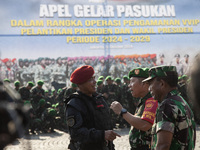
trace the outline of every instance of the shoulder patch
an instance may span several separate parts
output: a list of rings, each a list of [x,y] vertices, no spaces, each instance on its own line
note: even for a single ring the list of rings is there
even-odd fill
[[[71,116],[67,118],[67,124],[69,127],[73,127],[75,123],[75,121],[74,116]]]

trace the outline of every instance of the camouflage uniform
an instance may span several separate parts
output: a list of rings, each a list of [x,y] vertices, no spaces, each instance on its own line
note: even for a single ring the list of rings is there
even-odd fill
[[[50,90],[51,88],[51,83],[50,85],[51,81],[51,70],[46,67],[44,67],[40,65],[38,65],[36,70],[35,71],[35,77],[34,75],[35,79],[34,78],[35,82],[40,81],[38,80],[43,80],[44,82],[44,87],[42,87],[46,90]]]
[[[122,94],[121,103],[125,109],[126,108],[131,114],[134,114],[135,112],[135,108],[136,110],[135,105],[135,100],[136,102],[135,97],[134,99],[129,89],[128,84],[124,84],[122,87]]]
[[[60,94],[59,92],[59,94],[56,99],[57,99],[57,102],[59,102],[58,109],[58,114],[60,117],[59,121],[58,119],[57,121],[59,124],[59,129],[66,131],[67,129],[66,121],[65,112],[66,110],[65,109],[64,100],[68,99],[66,98],[68,97],[72,94],[76,92],[76,90],[71,87],[72,88],[64,88]],[[66,100],[65,102],[67,103]]]
[[[117,100],[118,101],[119,101],[117,95],[116,96],[117,86],[114,84],[110,84],[112,85],[105,85],[103,92],[104,90],[104,94],[105,92],[108,96],[108,98],[106,98],[106,100],[108,104],[108,106],[110,106],[112,102]],[[118,117],[112,110],[111,113],[110,112],[113,126],[113,128],[117,126],[116,125]]]
[[[34,110],[36,107],[37,107],[40,100],[40,99],[44,98],[44,91],[41,87],[41,89],[36,86],[36,87],[32,89],[31,94],[31,99],[32,97],[31,101],[32,99],[32,105]]]
[[[140,147],[144,147],[143,149],[147,150],[150,149],[151,139],[151,129],[150,129],[147,131],[142,131],[132,127],[132,128],[129,133],[129,141],[132,149],[138,149]],[[139,103],[136,109],[135,114],[137,116],[142,117],[145,107],[145,104],[146,100],[147,100],[152,97],[150,93],[147,94],[147,95],[139,100]]]
[[[154,124],[152,128],[152,149],[155,149],[157,142],[157,133],[161,130],[168,131],[174,134],[171,142],[170,150],[180,150],[182,149],[193,150],[195,146],[196,133],[195,129],[195,125],[193,113],[188,105],[183,98],[179,95],[177,90],[174,90],[169,93],[168,94],[164,100],[160,105],[157,110],[156,116]]]
[[[107,74],[107,69],[106,64],[100,64],[102,63],[98,64],[95,68],[95,74],[98,76],[103,75],[101,76],[106,76]]]
[[[28,101],[26,100],[30,101],[30,97],[31,93],[29,89],[25,87],[21,87],[19,90],[20,96],[21,94],[21,99],[24,101]]]
[[[34,79],[34,73],[32,69],[30,69],[32,68],[28,66],[24,66],[23,71],[21,73],[21,78],[23,82],[22,83],[24,86],[28,81],[32,81],[33,83]],[[25,62],[29,60],[24,60],[25,64],[26,63],[28,62]]]

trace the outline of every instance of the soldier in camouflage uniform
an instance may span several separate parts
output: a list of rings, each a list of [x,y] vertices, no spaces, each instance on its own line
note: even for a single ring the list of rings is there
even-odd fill
[[[109,106],[110,106],[112,102],[118,100],[117,93],[116,95],[117,89],[117,87],[114,83],[113,85],[113,80],[111,76],[107,76],[105,80],[106,80],[107,84],[107,85],[104,86],[103,95],[104,96],[106,101],[107,101],[108,105]],[[111,111],[111,116],[113,128],[116,127],[117,120],[117,116]]]
[[[21,77],[23,81],[23,85],[25,85],[28,81],[32,81],[33,83],[34,79],[34,73],[32,69],[31,69],[29,65],[30,63],[28,59],[24,59],[23,63],[24,61],[24,67],[22,72],[21,73]]]
[[[69,79],[71,74],[74,70],[75,69],[74,66],[74,62],[73,58],[68,57],[67,64],[67,66],[65,66],[66,68],[67,80],[66,78],[67,82],[66,85],[68,88],[71,84],[70,80]]]
[[[51,95],[49,97],[49,102],[52,104],[56,104],[58,102],[56,101],[57,95],[58,95],[56,90],[54,88],[51,92]]]
[[[152,97],[148,90],[150,84],[146,83],[142,83],[142,80],[148,77],[148,68],[137,68],[132,70],[129,73],[130,82],[129,87],[131,91],[133,97],[135,97],[140,98],[139,103],[136,110],[135,115],[133,115],[130,113],[124,108],[122,106],[119,102],[116,102],[116,101],[111,104],[111,108],[115,113],[119,115],[120,114],[132,127],[129,133],[129,140],[131,148],[131,150],[150,150],[151,134],[151,128],[153,124],[155,117],[156,110],[158,106],[158,102],[152,98]]]
[[[177,90],[178,74],[175,66],[159,66],[149,69],[149,77],[142,82],[148,81],[150,85],[149,89],[153,97],[161,103],[157,110],[154,124],[152,128],[152,143],[151,148],[153,149],[164,149],[162,148],[173,150],[193,150],[195,147],[196,134],[196,130],[193,113],[190,108],[186,101],[180,96]]]
[[[57,112],[56,110],[52,108],[50,108],[46,109],[43,113],[42,120],[43,124],[43,128],[46,133],[46,131],[50,132],[54,132],[54,130],[56,127],[56,118]]]
[[[60,129],[66,131],[67,131],[66,124],[65,112],[65,108],[64,101],[67,103],[65,100],[72,94],[76,92],[78,87],[77,86],[77,85],[73,83],[72,82],[71,87],[67,88],[68,87],[63,88],[61,92],[60,92],[56,98],[56,102],[57,101],[59,105],[58,106],[58,114],[60,117],[60,119],[58,121],[60,125]]]
[[[55,86],[53,87],[57,90],[56,91],[60,88],[64,88],[66,85],[66,76],[67,78],[66,71],[66,66],[63,65],[61,59],[62,58],[58,59],[57,58],[57,63],[55,67],[53,68],[52,77],[52,86]]]
[[[49,96],[49,92],[50,91],[46,90],[45,90],[44,94],[45,92],[44,97],[45,101],[50,105],[52,105],[52,100],[50,94]]]
[[[122,106],[126,109],[132,114],[136,113],[135,112],[135,107],[136,107],[135,103],[135,99],[132,97],[131,92],[128,86],[130,82],[130,81],[129,77],[125,75],[124,77],[123,75],[123,81],[124,81],[122,86],[121,97],[121,102]],[[127,126],[128,127],[130,127],[130,124],[128,123],[123,119],[123,124]]]
[[[24,86],[19,89],[19,92],[21,96],[21,98],[23,102],[28,101],[32,100],[31,99],[31,92],[30,91],[34,85],[34,83],[29,81],[27,84],[27,86]]]
[[[6,58],[1,61],[5,64],[3,66],[2,64],[1,73],[1,79],[3,79],[7,78],[8,79],[13,83],[15,79],[15,70],[13,70],[11,62],[11,60],[7,58]]]
[[[104,87],[103,82],[103,80],[98,80],[96,84],[97,84],[97,88],[96,89],[97,93],[99,93],[103,94]]]
[[[51,75],[51,71],[48,67],[47,68],[45,64],[45,60],[44,58],[40,58],[40,65],[37,66],[37,69],[35,69],[35,73],[34,78],[35,82],[40,81],[38,80],[42,80],[44,83],[43,88],[46,90],[50,90],[51,88],[51,79],[52,79]]]
[[[44,83],[42,80],[40,80],[37,82],[37,86],[32,89],[31,92],[31,99],[33,108],[34,110],[37,106],[41,98],[42,100],[44,97],[44,89],[42,87]]]
[[[20,82],[19,81],[15,81],[14,83],[15,89],[18,93],[19,92],[20,84]]]
[[[106,76],[107,74],[107,67],[105,61],[106,61],[104,56],[100,56],[102,57],[99,57],[99,62],[101,62],[97,64],[95,68],[95,72],[97,76],[101,76],[99,75]]]

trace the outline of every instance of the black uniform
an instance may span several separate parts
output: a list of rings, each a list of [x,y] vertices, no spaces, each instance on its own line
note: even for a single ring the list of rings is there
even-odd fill
[[[107,103],[106,103],[101,95],[97,95],[90,97],[80,92],[76,92],[69,97],[70,100],[67,105],[66,116],[67,114],[67,124],[69,129],[70,137],[71,137],[70,144],[68,148],[72,150],[79,150],[77,149],[84,150],[114,150],[114,146],[113,143],[109,142],[107,143],[105,140],[105,130],[111,130],[112,128],[111,121],[109,113],[109,109]]]

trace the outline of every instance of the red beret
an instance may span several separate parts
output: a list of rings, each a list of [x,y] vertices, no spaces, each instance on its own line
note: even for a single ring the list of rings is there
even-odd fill
[[[9,61],[9,60],[10,59],[6,58],[1,61],[4,63],[5,63]]]
[[[12,61],[13,62],[17,59],[15,58],[13,58]]]
[[[93,75],[94,74],[94,70],[93,67],[89,66],[90,65],[86,65],[81,67],[80,67],[75,70],[74,71],[71,76],[70,79],[71,82],[76,84],[80,84],[84,83],[90,79]]]

